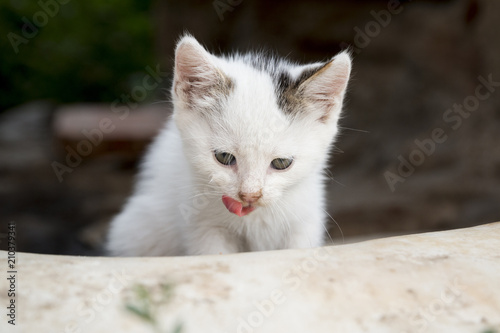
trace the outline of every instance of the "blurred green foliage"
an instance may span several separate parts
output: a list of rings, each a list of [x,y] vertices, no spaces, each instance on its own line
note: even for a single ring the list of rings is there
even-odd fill
[[[0,43],[0,112],[9,107],[35,99],[47,99],[62,103],[75,102],[108,102],[114,100],[132,87],[134,78],[149,65],[154,67],[155,61],[153,53],[153,25],[150,16],[151,0],[84,0],[0,0],[0,29],[2,36]]]

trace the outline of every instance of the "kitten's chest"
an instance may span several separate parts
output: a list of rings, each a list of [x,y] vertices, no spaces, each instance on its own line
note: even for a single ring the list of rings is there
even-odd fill
[[[248,216],[249,218],[244,221],[244,225],[241,229],[238,236],[240,240],[240,248],[242,252],[255,251],[263,251],[285,249],[289,241],[289,228],[286,221],[278,221],[272,216],[267,216],[263,213],[255,216]]]

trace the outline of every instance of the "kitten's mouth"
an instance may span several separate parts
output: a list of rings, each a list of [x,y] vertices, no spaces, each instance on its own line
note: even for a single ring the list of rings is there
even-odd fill
[[[241,217],[246,215],[252,212],[256,207],[251,205],[251,204],[247,206],[244,207],[242,203],[228,196],[224,195],[223,194],[222,199],[222,200],[225,206],[228,210],[228,211]]]

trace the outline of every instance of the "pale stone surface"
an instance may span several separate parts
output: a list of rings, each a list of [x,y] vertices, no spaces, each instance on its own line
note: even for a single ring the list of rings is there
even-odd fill
[[[0,332],[173,332],[176,323],[182,323],[182,332],[465,332],[500,331],[500,222],[472,228],[382,239],[353,244],[315,249],[279,251],[216,256],[145,258],[115,258],[58,256],[17,253],[17,326],[8,325],[5,314],[1,315]],[[150,310],[157,317],[157,328],[124,308],[127,303],[137,304],[138,297],[133,285],[143,285],[157,299]],[[0,280],[0,302],[3,314],[8,303],[6,278]],[[161,297],[161,284],[173,284],[173,296],[168,300]],[[7,271],[6,252],[1,252],[0,265]]]

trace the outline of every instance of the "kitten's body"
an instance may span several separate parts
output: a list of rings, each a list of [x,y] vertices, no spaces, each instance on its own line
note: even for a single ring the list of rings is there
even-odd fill
[[[211,254],[321,246],[323,241],[325,215],[322,172],[326,164],[330,145],[337,132],[337,123],[350,70],[350,57],[343,53],[327,64],[297,66],[284,62],[267,60],[259,56],[234,56],[230,58],[221,58],[210,55],[191,37],[184,37],[178,45],[173,89],[174,116],[150,148],[144,162],[135,192],[123,210],[112,222],[109,238],[108,248],[114,255],[137,256]],[[237,216],[233,209],[221,200],[221,196],[230,197],[230,201],[253,209],[243,217]],[[234,165],[224,165],[214,157],[214,152],[223,152],[235,157]],[[277,171],[270,162],[276,159],[293,160],[288,168]]]

